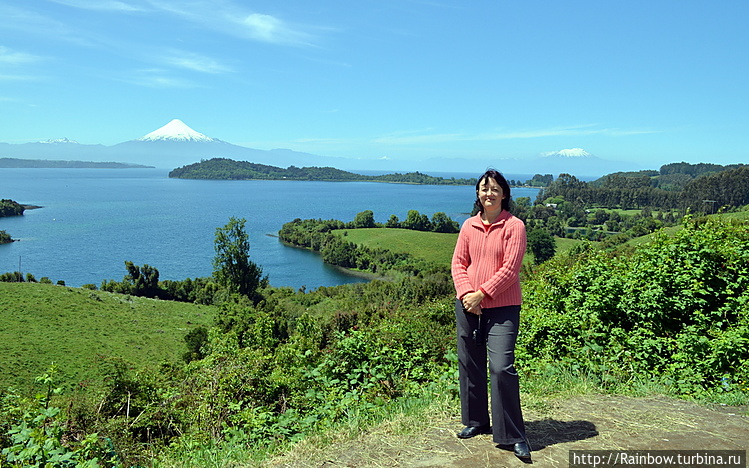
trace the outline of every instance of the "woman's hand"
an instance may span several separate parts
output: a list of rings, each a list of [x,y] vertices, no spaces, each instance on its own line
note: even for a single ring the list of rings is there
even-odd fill
[[[481,309],[480,305],[485,296],[482,290],[478,290],[464,295],[461,301],[465,309],[469,312],[477,315],[481,315]]]

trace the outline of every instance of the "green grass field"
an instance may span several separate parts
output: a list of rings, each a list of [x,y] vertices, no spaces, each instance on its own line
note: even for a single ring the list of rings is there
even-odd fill
[[[583,240],[566,238],[555,237],[556,247],[556,254],[560,254],[565,253],[571,250],[576,246],[584,242]]]
[[[213,324],[214,307],[142,298],[47,284],[0,282],[0,390],[12,386],[21,389],[29,388],[36,377],[47,370],[53,362],[57,365],[63,383],[76,384],[99,376],[99,362],[105,357],[118,357],[139,366],[154,366],[164,361],[178,362],[187,350],[183,337],[194,327]]]
[[[735,221],[744,222],[749,221],[749,211],[737,211],[739,212],[724,213],[720,213],[712,215],[708,215],[708,218],[713,218],[725,221]],[[632,239],[626,242],[625,245],[639,246],[647,243],[651,241],[655,234],[650,234]],[[661,231],[667,235],[672,236],[684,227],[680,224],[663,228]]]
[[[440,264],[449,265],[457,239],[457,234],[448,234],[417,231],[402,229],[367,228],[369,229],[352,229],[333,231],[339,235],[346,233],[345,239],[358,245],[362,245],[372,248],[378,247],[397,252],[404,252],[418,258]],[[558,253],[565,253],[583,241],[575,239],[559,238],[555,238]],[[533,255],[528,250],[523,263],[533,263]]]
[[[382,248],[401,253],[408,253],[414,257],[435,263],[449,265],[451,261],[453,252],[457,239],[457,234],[450,234],[418,231],[403,229],[379,228],[368,228],[366,229],[357,229],[339,230],[334,232],[340,235],[345,235],[345,239],[356,244],[372,248]]]

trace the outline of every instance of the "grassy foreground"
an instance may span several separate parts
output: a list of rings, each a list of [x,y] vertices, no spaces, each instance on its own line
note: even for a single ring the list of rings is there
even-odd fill
[[[486,443],[487,454],[472,446],[470,456],[459,455],[454,433],[459,427],[453,365],[451,302],[446,291],[420,304],[406,299],[450,282],[399,281],[367,283],[298,293],[288,288],[270,290],[261,308],[228,303],[220,314],[240,325],[226,334],[214,334],[207,358],[190,363],[175,380],[121,378],[125,391],[111,392],[75,421],[101,416],[98,432],[115,439],[117,453],[128,461],[123,466],[181,467],[320,466],[503,466],[492,443]],[[529,434],[537,450],[552,466],[565,462],[569,448],[610,449],[630,440],[633,431],[647,435],[647,448],[684,448],[677,445],[653,445],[675,438],[669,401],[660,423],[637,397],[644,395],[671,395],[733,405],[747,403],[745,343],[749,333],[737,310],[746,310],[746,230],[736,226],[709,226],[705,229],[686,227],[683,235],[654,237],[650,245],[611,257],[586,246],[575,258],[560,255],[528,273],[523,289],[528,295],[518,361]],[[26,284],[0,284],[0,373],[29,381],[55,361],[68,384],[97,379],[98,362],[111,355],[143,366],[178,360],[186,348],[182,338],[193,326],[209,323],[216,309],[57,286]],[[745,418],[725,428],[717,414],[701,423],[746,442],[749,432]],[[412,251],[452,253],[451,242],[438,247],[426,240],[432,233],[405,233],[420,240]],[[703,327],[702,311],[727,317],[725,326]],[[684,440],[701,449],[715,441],[684,432]],[[150,430],[168,435],[148,445],[135,438]],[[656,354],[668,339],[686,352]],[[578,396],[625,394],[629,398],[592,399],[597,411],[590,411],[591,399]],[[645,423],[619,430],[623,418]],[[622,292],[634,292],[639,301],[631,305]],[[673,324],[677,331],[664,335],[655,332]],[[708,295],[699,288],[702,283],[713,285]],[[679,321],[652,319],[656,313]],[[25,369],[36,358],[36,370]]]
[[[41,374],[53,363],[57,365],[65,384],[77,384],[99,376],[98,362],[105,358],[115,357],[140,365],[155,366],[164,361],[181,362],[181,356],[187,349],[183,338],[194,327],[211,325],[214,314],[213,307],[143,298],[46,284],[0,282],[0,389],[12,386],[21,389],[29,388],[35,377]]]

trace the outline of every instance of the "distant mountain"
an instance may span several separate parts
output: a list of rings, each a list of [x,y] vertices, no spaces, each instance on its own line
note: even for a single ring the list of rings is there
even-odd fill
[[[536,158],[523,160],[507,158],[501,158],[481,160],[471,160],[456,158],[451,159],[433,158],[423,162],[420,170],[425,171],[429,170],[446,172],[450,171],[479,174],[489,168],[493,168],[505,174],[514,175],[552,174],[555,178],[562,173],[567,173],[580,177],[594,179],[610,173],[624,171],[633,171],[645,169],[636,164],[627,162],[606,160],[593,155],[581,148],[574,148],[551,152],[543,153]]]
[[[325,157],[286,149],[260,150],[231,144],[195,131],[179,119],[174,119],[162,127],[139,138],[110,146],[80,144],[66,138],[35,143],[17,144],[0,143],[0,157],[29,159],[57,160],[119,161],[171,169],[204,160],[215,158],[227,158],[282,167],[296,166],[300,167],[319,166],[328,166],[349,169],[350,159]]]
[[[552,158],[583,158],[596,159],[593,155],[581,148],[574,148],[570,149],[563,149],[558,151],[542,153],[541,156],[545,158],[551,157]]]
[[[298,166],[333,166],[345,160],[341,158],[331,158],[284,149],[268,150],[255,149],[236,145],[206,135],[194,130],[179,119],[174,119],[166,125],[140,138],[115,145],[108,150],[118,159],[156,165],[158,167],[173,168],[214,158],[224,158],[249,161],[255,163],[281,167]]]
[[[0,168],[102,168],[113,169],[136,168],[152,168],[153,166],[140,165],[136,164],[112,162],[73,161],[61,160],[47,160],[31,159],[9,158],[0,158]]]
[[[107,161],[111,160],[106,153],[107,147],[103,145],[90,145],[80,144],[68,139],[59,139],[57,140],[49,140],[45,142],[39,142],[20,144],[16,144],[0,143],[0,157],[28,159],[53,160],[74,160]]]
[[[57,139],[50,139],[43,141],[38,142],[38,143],[51,144],[78,144],[78,142],[74,140],[71,140],[67,138],[59,138]]]
[[[614,172],[625,171],[634,171],[644,169],[644,168],[634,163],[618,161],[606,160],[593,155],[581,148],[574,148],[570,149],[565,149],[553,152],[542,153],[541,157],[531,161],[530,164],[536,166],[544,171],[544,173],[552,173],[555,177],[562,173],[567,173],[579,176],[597,177]]]
[[[506,174],[529,176],[536,174],[552,174],[555,178],[561,173],[569,173],[579,177],[597,178],[610,173],[648,169],[635,164],[601,159],[580,148],[565,149],[540,155],[536,158],[529,160],[490,158],[483,160],[455,158],[434,158],[418,161],[411,160],[407,161],[385,158],[377,159],[361,159],[328,157],[285,149],[260,150],[232,144],[196,131],[177,118],[165,125],[139,138],[111,146],[78,144],[73,140],[63,138],[36,143],[16,144],[0,143],[0,158],[107,162],[114,161],[171,169],[215,158],[224,158],[284,168],[292,166],[301,167],[332,167],[348,171],[369,171],[377,173],[407,172],[420,171],[478,175],[490,167],[495,168]]]
[[[159,141],[182,142],[198,142],[203,143],[220,142],[221,140],[209,137],[192,129],[179,119],[174,119],[160,128],[136,140],[139,141]]]

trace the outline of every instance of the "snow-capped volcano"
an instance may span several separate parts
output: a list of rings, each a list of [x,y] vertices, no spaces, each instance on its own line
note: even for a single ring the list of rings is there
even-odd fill
[[[581,148],[573,148],[571,149],[563,149],[558,151],[550,152],[546,152],[541,154],[542,157],[551,157],[574,158],[589,158],[594,156]]]
[[[178,119],[174,119],[160,128],[136,140],[137,141],[172,141],[195,142],[219,142],[220,140],[212,138],[194,130]]]
[[[78,142],[64,137],[64,138],[53,139],[49,139],[44,141],[40,141],[37,143],[48,144],[78,144]]]

